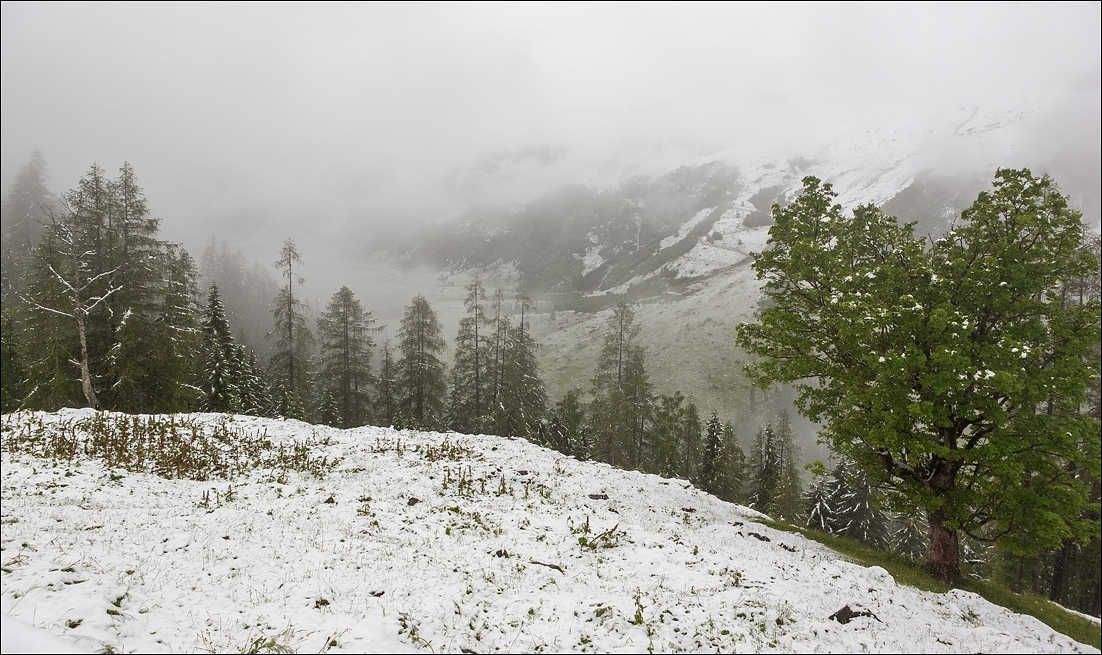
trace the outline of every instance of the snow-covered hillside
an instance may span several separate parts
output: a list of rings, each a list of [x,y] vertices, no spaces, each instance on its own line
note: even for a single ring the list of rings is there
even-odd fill
[[[16,439],[84,439],[80,424],[93,414],[86,410],[4,416],[2,586],[4,650],[18,650],[52,642],[27,626],[51,633],[74,648],[103,652],[437,652],[760,652],[1094,652],[1027,616],[1017,615],[964,591],[934,594],[896,585],[887,571],[853,565],[817,543],[763,526],[754,511],[722,502],[679,481],[613,469],[600,463],[579,462],[520,440],[367,428],[343,431],[295,422],[207,414],[176,418],[196,430],[248,436],[253,444],[337,462],[323,478],[270,466],[226,479],[169,479],[107,467],[94,460],[52,461],[12,451]],[[843,624],[828,618],[845,606],[864,614]],[[238,455],[230,442],[217,442],[226,458]]]

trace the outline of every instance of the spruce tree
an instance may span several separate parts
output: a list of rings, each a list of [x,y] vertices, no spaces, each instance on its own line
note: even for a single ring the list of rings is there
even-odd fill
[[[276,413],[271,389],[255,352],[250,352],[245,369],[245,378],[242,399],[243,412],[248,415],[274,417]],[[243,352],[243,348],[239,345],[239,349]]]
[[[815,474],[805,497],[804,523],[807,527],[827,533],[833,533],[836,520],[836,514],[833,504],[835,493],[832,476],[828,476],[820,461],[816,463],[820,470]]]
[[[32,381],[31,406],[47,409],[76,404],[134,412],[169,412],[190,410],[198,400],[195,390],[201,352],[195,268],[191,259],[181,247],[158,239],[159,219],[152,218],[132,168],[127,163],[113,181],[96,165],[64,197],[64,211],[53,219],[36,248],[25,296],[32,308],[27,317],[28,351],[35,354],[28,367]],[[66,361],[76,362],[80,372],[79,396],[66,378]]]
[[[773,425],[768,424],[758,430],[755,436],[750,456],[751,484],[750,506],[758,511],[768,514],[772,512],[780,482],[782,464]]]
[[[577,389],[570,389],[549,413],[547,445],[565,454],[573,456],[582,462],[592,457],[592,439],[587,425],[583,406],[580,399],[582,393]]]
[[[217,284],[212,284],[210,290],[202,324],[204,335],[205,357],[204,376],[202,387],[205,394],[203,409],[210,412],[240,413],[244,411],[242,399],[247,393],[242,387],[245,382],[245,372],[242,368],[231,328],[223,307]]]
[[[435,429],[440,428],[444,417],[445,366],[439,355],[446,348],[439,319],[424,296],[418,295],[405,310],[398,333],[400,355],[397,365],[398,412],[402,421],[417,429]]]
[[[707,492],[718,496],[719,482],[722,474],[721,468],[724,457],[723,428],[716,411],[713,410],[706,428],[699,479],[700,488]]]
[[[373,384],[370,365],[374,342],[370,334],[377,330],[372,312],[364,310],[361,303],[347,287],[341,287],[317,321],[318,331],[321,342],[320,368],[319,373],[321,385],[325,391],[333,396],[337,412],[334,424],[344,429],[366,424],[370,419],[370,390]]]

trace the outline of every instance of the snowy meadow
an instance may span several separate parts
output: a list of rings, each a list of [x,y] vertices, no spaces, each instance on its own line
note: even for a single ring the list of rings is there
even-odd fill
[[[60,647],[89,652],[1001,652],[1099,652],[1055,632],[1033,617],[1018,615],[964,590],[938,594],[898,585],[884,569],[855,565],[821,544],[762,525],[754,510],[720,501],[682,481],[615,469],[603,463],[578,461],[519,439],[368,428],[341,430],[294,421],[211,414],[145,417],[65,409],[57,413],[19,413],[3,416],[2,489],[2,603],[4,652]]]

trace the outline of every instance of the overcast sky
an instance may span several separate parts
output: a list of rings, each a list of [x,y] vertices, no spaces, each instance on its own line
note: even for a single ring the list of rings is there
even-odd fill
[[[44,152],[56,190],[70,189],[94,161],[113,172],[126,160],[133,164],[167,235],[202,245],[210,236],[282,240],[275,232],[332,233],[366,221],[435,218],[469,202],[517,200],[565,182],[609,183],[631,173],[655,174],[714,153],[805,155],[856,126],[916,124],[959,106],[1027,106],[1049,119],[1037,140],[1050,150],[1079,147],[1097,171],[1099,151],[1100,3],[898,3],[456,4],[2,3],[2,179],[5,188],[36,147]]]

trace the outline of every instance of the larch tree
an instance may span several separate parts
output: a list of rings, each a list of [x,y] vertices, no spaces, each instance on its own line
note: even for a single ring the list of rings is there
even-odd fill
[[[595,458],[621,468],[635,468],[641,465],[644,448],[645,426],[652,408],[649,379],[645,369],[645,354],[642,346],[636,343],[640,328],[634,324],[634,312],[626,302],[620,301],[610,316],[592,382],[591,427],[595,441]]]
[[[500,318],[499,323],[505,326],[502,345],[500,382],[495,385],[494,405],[491,409],[498,434],[531,438],[537,434],[547,410],[547,400],[546,389],[539,373],[537,354],[539,346],[532,335],[528,320],[528,314],[532,306],[529,297],[523,293],[519,293],[516,299],[521,311],[517,325],[511,326],[506,319]]]
[[[301,266],[303,261],[294,241],[288,238],[282,246],[279,259],[272,265],[280,271],[285,283],[280,289],[275,299],[273,308],[274,328],[271,334],[276,340],[276,351],[270,362],[270,368],[280,381],[278,402],[281,415],[305,418],[304,404],[309,397],[310,365],[315,339],[307,324],[304,304],[294,294],[295,284],[302,285],[306,280],[296,272],[296,266]]]
[[[371,372],[371,359],[375,344],[371,334],[377,330],[372,312],[364,310],[362,304],[347,287],[343,286],[333,296],[317,323],[321,354],[319,376],[324,392],[330,394],[334,405],[335,425],[345,429],[366,424],[370,419],[370,392],[373,384]]]
[[[400,355],[397,365],[399,421],[404,425],[420,429],[433,429],[441,427],[444,417],[446,384],[445,365],[440,356],[446,346],[441,325],[436,313],[424,296],[418,295],[405,310],[398,333]]]
[[[448,403],[448,423],[452,430],[467,433],[483,433],[490,411],[490,403],[497,374],[493,366],[492,343],[487,334],[488,320],[485,310],[486,292],[480,281],[476,279],[467,285],[464,303],[467,315],[460,319],[455,344],[455,356],[450,375],[450,391]]]
[[[795,383],[802,413],[825,426],[820,435],[837,454],[854,461],[887,496],[889,507],[923,507],[930,531],[926,567],[936,578],[953,583],[961,577],[961,534],[976,534],[992,540],[1028,533],[1030,548],[1061,545],[1067,538],[1082,543],[1098,533],[1098,520],[1080,512],[1089,503],[1090,485],[1074,471],[1084,470],[1099,479],[1100,420],[1072,410],[1083,405],[1088,387],[1099,376],[1096,353],[1100,338],[1100,302],[1066,303],[1068,283],[1097,274],[1099,262],[1083,252],[1083,222],[1051,180],[1023,170],[1000,169],[990,190],[982,193],[945,235],[930,244],[874,206],[862,206],[845,216],[830,185],[805,177],[803,193],[787,207],[774,206],[769,248],[754,257],[767,302],[756,323],[740,325],[736,343],[758,359],[746,368],[757,384]]]

